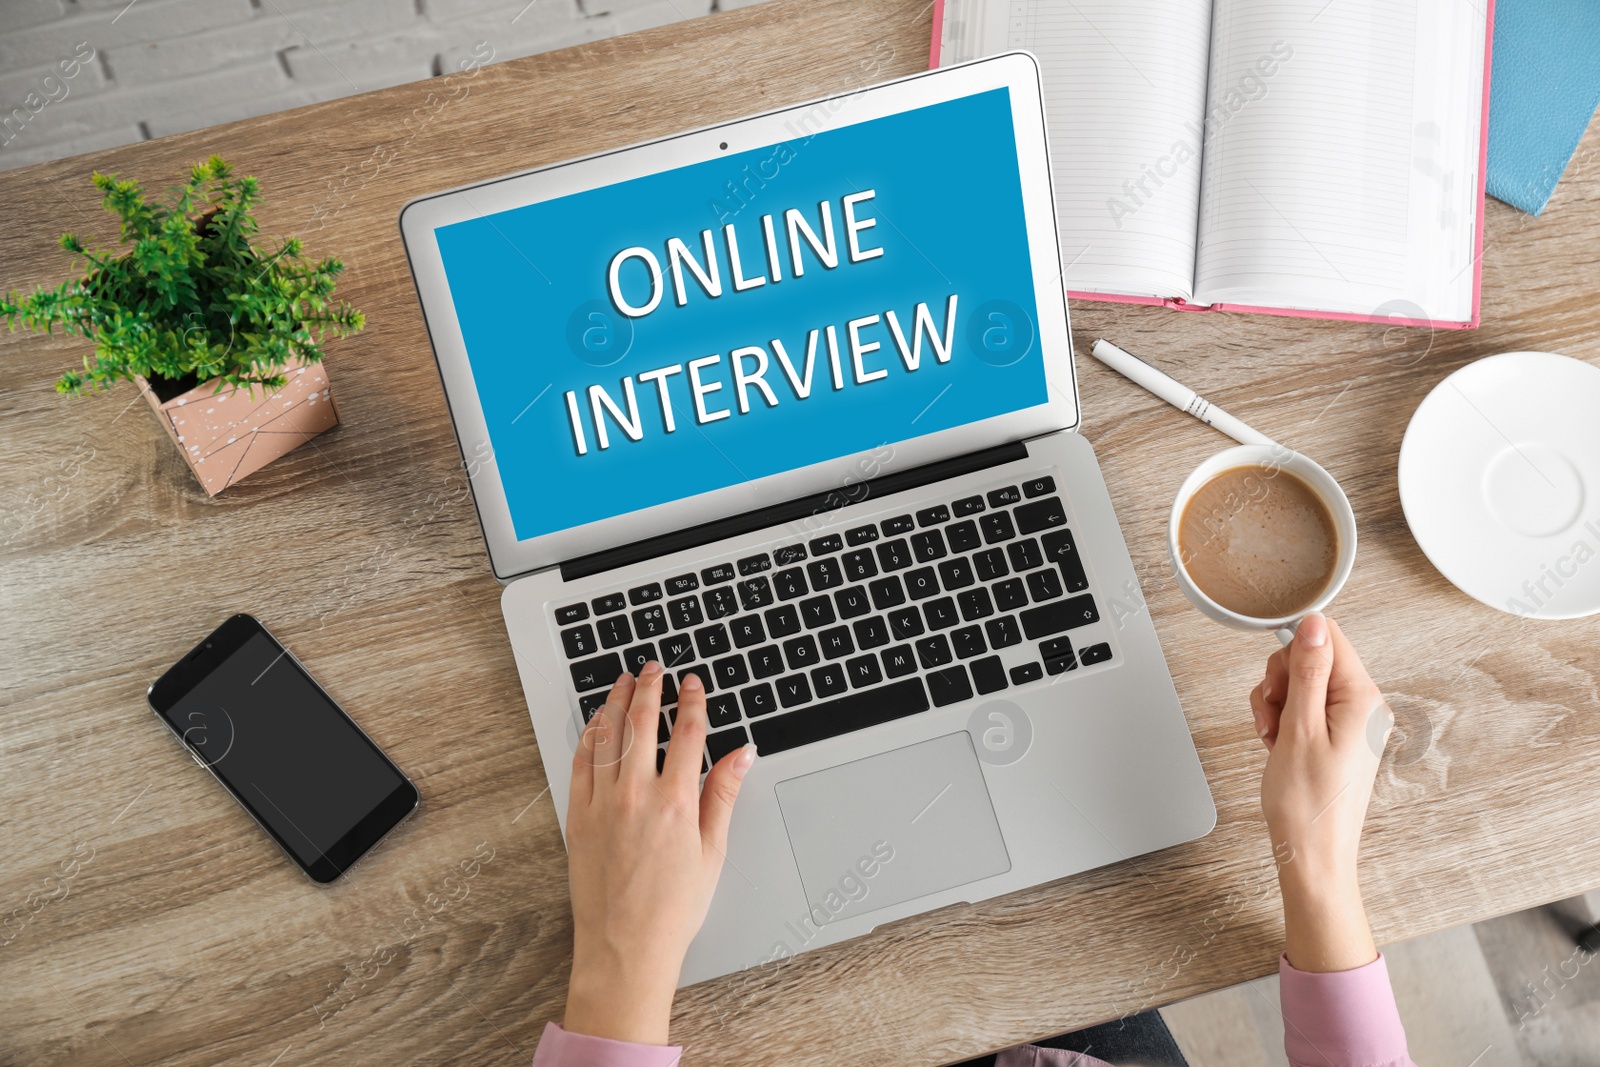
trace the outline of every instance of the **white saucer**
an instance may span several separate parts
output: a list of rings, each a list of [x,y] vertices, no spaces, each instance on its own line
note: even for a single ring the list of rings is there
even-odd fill
[[[1406,521],[1427,558],[1458,588],[1494,609],[1547,620],[1600,614],[1600,368],[1570,357],[1538,352],[1516,352],[1484,358],[1453,373],[1432,390],[1415,412],[1404,436],[1399,458],[1399,490]]]

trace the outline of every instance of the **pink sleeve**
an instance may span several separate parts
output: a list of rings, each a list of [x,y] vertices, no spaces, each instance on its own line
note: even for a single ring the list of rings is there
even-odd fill
[[[1301,972],[1290,965],[1286,958],[1280,957],[1280,996],[1285,1025],[1285,1050],[1293,1067],[1415,1067],[1407,1051],[1405,1034],[1396,1005],[1382,954],[1371,963],[1351,970],[1327,973]]]
[[[681,1056],[682,1047],[650,1045],[620,1041],[567,1032],[552,1021],[546,1025],[533,1060],[533,1067],[676,1067]]]

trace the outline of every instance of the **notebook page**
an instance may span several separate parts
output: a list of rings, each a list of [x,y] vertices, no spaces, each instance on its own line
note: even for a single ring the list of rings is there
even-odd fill
[[[1460,321],[1470,320],[1486,14],[1473,0],[1218,0],[1213,22],[1208,119],[1219,128],[1204,159],[1196,301]]]
[[[1208,0],[946,0],[942,64],[1019,48],[1034,52],[1041,66],[1065,283],[1068,290],[1190,299],[1192,295],[1200,177],[1200,116],[1204,103],[1211,7]]]

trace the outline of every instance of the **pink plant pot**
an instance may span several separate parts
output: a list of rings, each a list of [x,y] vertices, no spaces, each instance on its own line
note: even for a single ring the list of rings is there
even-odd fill
[[[291,361],[282,371],[288,380],[283,388],[275,392],[224,385],[218,392],[216,380],[205,382],[175,398],[162,403],[144,378],[136,378],[139,388],[207,494],[212,496],[339,423],[324,367]]]

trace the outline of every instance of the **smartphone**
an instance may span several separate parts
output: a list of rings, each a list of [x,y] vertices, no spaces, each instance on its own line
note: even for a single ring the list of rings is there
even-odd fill
[[[312,678],[303,666],[252,615],[234,614],[148,688],[148,703],[195,759],[213,775],[312,880],[326,885],[339,877],[418,806],[419,794],[414,785]]]

